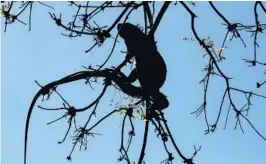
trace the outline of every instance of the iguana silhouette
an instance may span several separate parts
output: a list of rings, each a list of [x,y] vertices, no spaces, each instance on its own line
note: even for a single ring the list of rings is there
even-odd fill
[[[160,110],[164,109],[168,107],[169,103],[165,95],[160,92],[160,89],[163,85],[166,79],[167,69],[164,60],[158,51],[155,43],[153,37],[145,34],[136,26],[132,24],[128,23],[124,23],[122,24],[118,24],[117,27],[119,35],[124,39],[128,52],[127,57],[132,58],[130,57],[135,57],[136,64],[136,68],[132,70],[132,71],[128,77],[127,80],[128,83],[132,83],[138,79],[139,82],[144,92],[144,99],[152,100],[153,104],[148,108],[153,109]]]

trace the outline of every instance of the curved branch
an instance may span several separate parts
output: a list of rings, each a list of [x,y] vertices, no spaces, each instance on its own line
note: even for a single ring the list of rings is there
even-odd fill
[[[45,95],[48,91],[60,85],[84,79],[91,77],[104,77],[108,79],[109,80],[114,81],[123,92],[133,97],[140,98],[142,97],[143,93],[141,88],[137,87],[134,86],[125,82],[125,80],[126,76],[121,72],[113,71],[115,70],[105,69],[107,70],[97,71],[84,71],[78,72],[61,79],[48,84],[40,89],[36,94],[33,99],[29,108],[26,121],[25,130],[25,135],[24,156],[24,164],[26,164],[27,148],[27,142],[29,125],[32,112],[35,105],[38,99],[41,95]]]

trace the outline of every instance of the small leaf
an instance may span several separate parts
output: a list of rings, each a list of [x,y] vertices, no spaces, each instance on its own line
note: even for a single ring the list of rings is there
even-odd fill
[[[201,56],[204,58],[206,57],[208,53],[206,53]]]

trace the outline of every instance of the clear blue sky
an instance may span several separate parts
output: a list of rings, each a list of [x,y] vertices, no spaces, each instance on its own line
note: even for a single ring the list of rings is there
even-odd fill
[[[6,164],[19,164],[23,162],[24,140],[24,130],[27,111],[33,97],[39,88],[33,80],[37,80],[43,85],[83,69],[80,65],[90,65],[101,64],[109,53],[113,40],[109,39],[104,46],[98,48],[87,54],[83,53],[93,44],[92,38],[87,36],[70,39],[60,34],[63,30],[54,24],[47,12],[52,10],[39,4],[33,7],[32,31],[28,33],[28,28],[21,24],[17,23],[8,27],[7,33],[3,33],[3,19],[1,24],[2,63],[1,67],[2,85],[2,133],[2,156],[1,163]],[[201,105],[203,98],[203,86],[198,83],[205,74],[201,71],[208,58],[202,58],[203,50],[194,42],[190,41],[186,42],[182,38],[191,36],[190,17],[179,3],[177,6],[171,6],[163,18],[156,34],[158,49],[166,61],[168,70],[167,80],[162,90],[168,97],[170,104],[169,108],[165,110],[165,114],[177,144],[184,154],[188,157],[193,154],[193,145],[202,146],[202,149],[195,158],[196,164],[264,164],[266,160],[266,142],[257,136],[247,123],[243,123],[245,134],[243,135],[240,129],[234,130],[235,121],[233,111],[229,117],[229,123],[226,130],[223,130],[225,117],[222,118],[218,128],[214,134],[204,135],[205,125],[203,115],[198,118],[190,114]],[[65,159],[72,147],[70,136],[62,146],[56,143],[63,138],[67,127],[66,120],[47,126],[46,123],[61,116],[63,112],[48,112],[35,108],[31,120],[28,144],[28,164],[52,164],[56,163],[65,164],[70,163]],[[103,135],[88,139],[88,150],[79,152],[77,148],[72,157],[72,164],[91,163],[108,164],[117,163],[120,154],[118,150],[120,145],[120,129],[122,121],[122,116],[118,114],[110,118],[94,131]],[[265,87],[258,89],[254,88],[256,81],[262,81],[264,77],[262,67],[249,68],[241,59],[252,57],[253,49],[252,41],[247,33],[241,33],[248,46],[245,49],[239,39],[226,43],[228,48],[224,54],[227,59],[222,66],[228,76],[233,77],[232,85],[248,90],[254,89],[257,93],[266,94]],[[221,26],[222,21],[209,7],[207,2],[197,2],[197,7],[193,9],[197,13],[196,26],[201,38],[211,36],[218,48],[226,32],[225,26]],[[84,81],[73,83],[59,88],[59,92],[72,104],[78,107],[83,107],[95,99],[103,85],[94,85],[96,90],[92,91],[89,86],[83,85]],[[216,2],[215,4],[231,22],[241,22],[245,24],[254,24],[253,11],[253,2]],[[147,164],[158,163],[166,158],[161,142],[153,132],[153,126],[150,131],[145,160]],[[215,78],[211,82],[208,109],[210,122],[215,120],[223,91],[224,83],[221,79]],[[266,114],[265,105],[265,100],[253,99],[254,104],[250,113],[249,118],[265,136],[266,135],[265,118]],[[135,122],[138,129],[130,152],[132,159],[137,160],[142,140],[144,122],[138,119]],[[99,105],[99,111],[97,118],[114,109],[114,105],[109,105],[115,90],[110,89]],[[110,12],[106,11],[96,18],[98,25],[109,25],[121,11],[111,10]],[[119,51],[126,50],[122,38],[107,66],[115,66],[121,62],[124,56]],[[64,3],[46,3],[55,6],[57,15],[62,12],[63,23],[67,22],[74,13],[70,12]],[[258,54],[260,54],[260,59],[266,61],[266,39],[265,34],[260,34]],[[37,104],[47,107],[61,107],[62,101],[54,94],[49,101]],[[138,13],[133,14],[129,21],[133,23],[142,23],[142,8]],[[244,104],[242,95],[234,94],[234,98],[239,107]],[[83,126],[89,111],[78,117],[78,123]],[[175,158],[174,163],[180,163],[181,159],[172,148]],[[112,33],[113,37],[117,33],[116,29]],[[27,13],[23,19],[27,22]],[[265,15],[259,18],[265,21]],[[120,99],[117,93],[115,101]],[[223,115],[228,111],[224,108]]]

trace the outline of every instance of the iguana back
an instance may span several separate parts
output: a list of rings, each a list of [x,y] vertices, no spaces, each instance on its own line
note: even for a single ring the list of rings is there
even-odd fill
[[[166,65],[162,57],[158,51],[156,45],[154,41],[151,37],[146,35],[137,27],[129,23],[125,23],[123,24],[119,24],[118,26],[119,34],[125,41],[126,47],[127,45],[128,52],[130,55],[135,57],[136,63],[136,67],[137,71],[138,79],[143,89],[151,94],[154,92],[158,92],[164,83],[166,78],[166,71],[167,73]]]

